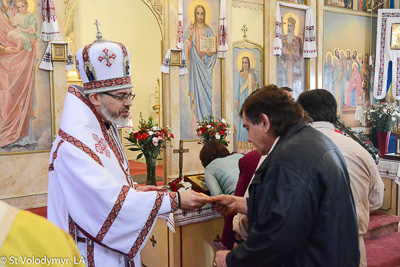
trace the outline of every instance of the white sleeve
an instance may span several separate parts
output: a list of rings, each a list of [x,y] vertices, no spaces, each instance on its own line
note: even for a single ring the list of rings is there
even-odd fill
[[[154,224],[159,213],[165,213],[177,209],[178,204],[176,194],[172,193],[148,192],[138,192],[127,185],[117,181],[109,171],[87,154],[66,142],[59,149],[58,156],[54,163],[54,168],[57,174],[52,177],[58,180],[53,181],[63,194],[59,197],[64,199],[67,211],[76,224],[88,234],[96,239],[96,241],[114,250],[128,254],[134,248],[139,251]]]

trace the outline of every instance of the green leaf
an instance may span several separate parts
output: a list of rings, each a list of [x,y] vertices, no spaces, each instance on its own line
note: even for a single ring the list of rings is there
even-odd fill
[[[137,160],[143,157],[143,153],[141,153],[137,156]]]

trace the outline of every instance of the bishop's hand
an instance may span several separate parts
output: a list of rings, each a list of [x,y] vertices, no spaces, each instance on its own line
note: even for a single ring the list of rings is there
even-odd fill
[[[192,191],[188,190],[186,191],[179,191],[180,197],[180,209],[185,210],[191,210],[202,207],[203,206],[207,203],[212,203],[212,198],[206,195]]]

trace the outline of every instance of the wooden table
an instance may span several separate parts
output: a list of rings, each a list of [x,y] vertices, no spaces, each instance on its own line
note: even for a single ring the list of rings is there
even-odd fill
[[[389,214],[400,215],[400,207],[399,202],[400,198],[399,191],[399,186],[396,182],[400,182],[399,178],[397,175],[399,168],[400,161],[389,159],[384,159],[379,160],[378,169],[380,174],[385,185],[384,199],[382,207],[379,210]]]
[[[202,267],[213,266],[213,262],[215,253],[212,243],[221,236],[224,222],[224,218],[216,212],[215,212],[210,204],[207,204],[202,208],[187,212],[181,210],[175,211],[173,217],[175,228],[174,234],[167,225],[171,221],[167,221],[168,215],[159,217],[141,254],[143,266],[154,267],[164,266],[173,267]]]

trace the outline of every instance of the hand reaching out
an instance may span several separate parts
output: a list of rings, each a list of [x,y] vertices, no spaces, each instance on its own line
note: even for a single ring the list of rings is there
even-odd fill
[[[155,186],[147,185],[145,186],[139,186],[136,190],[136,191],[141,192],[152,191],[156,191],[158,188]]]
[[[180,209],[185,210],[191,210],[202,207],[203,206],[207,203],[212,203],[212,198],[204,194],[198,193],[194,191],[188,191],[180,191]]]
[[[245,198],[243,197],[238,197],[230,195],[221,195],[212,197],[214,203],[214,207],[216,211],[223,215],[225,215],[238,212],[243,214],[247,214],[247,203]]]

